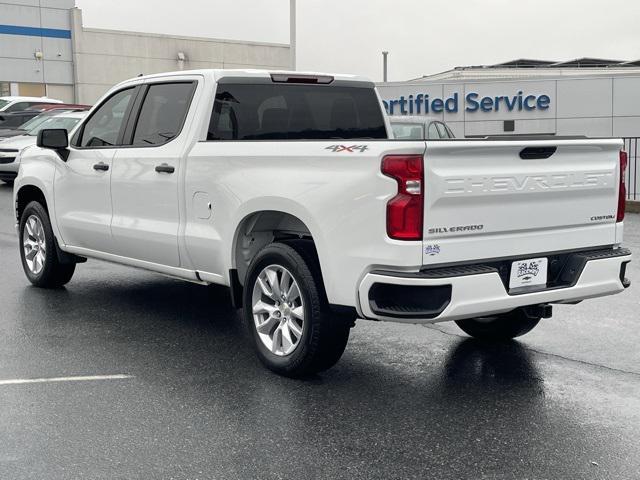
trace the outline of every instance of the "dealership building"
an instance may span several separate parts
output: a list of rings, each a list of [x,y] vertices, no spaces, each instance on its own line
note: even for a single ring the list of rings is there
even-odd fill
[[[249,68],[284,69],[290,66],[289,45],[176,36],[87,28],[83,26],[81,9],[75,8],[75,0],[0,0],[0,95],[47,96],[68,102],[92,104],[114,84],[137,75],[176,70],[204,68]]]
[[[441,73],[407,81],[382,83],[378,86],[389,115],[432,115],[444,120],[458,137],[473,137],[491,135],[528,135],[532,134],[640,137],[640,61],[630,62],[601,59],[584,58],[560,62],[521,59],[495,65],[460,67]]]

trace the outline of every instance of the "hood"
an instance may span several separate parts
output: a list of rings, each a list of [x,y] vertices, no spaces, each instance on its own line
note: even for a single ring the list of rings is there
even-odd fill
[[[21,150],[26,147],[36,144],[37,136],[19,135],[21,136],[11,137],[4,140],[0,141],[0,149],[12,149]]]
[[[15,137],[16,136],[21,135],[25,132],[23,130],[15,129],[4,128],[0,128],[0,140],[11,137]]]

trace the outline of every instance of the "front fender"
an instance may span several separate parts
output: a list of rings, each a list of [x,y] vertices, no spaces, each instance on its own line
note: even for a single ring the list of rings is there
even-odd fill
[[[16,224],[19,220],[17,217],[17,201],[20,190],[26,186],[32,186],[38,188],[43,194],[47,203],[48,211],[54,235],[58,238],[60,238],[58,227],[55,216],[54,193],[54,189],[55,171],[57,167],[57,162],[61,161],[57,154],[50,150],[34,147],[26,147],[19,155],[20,167],[14,185],[13,197],[16,214]]]

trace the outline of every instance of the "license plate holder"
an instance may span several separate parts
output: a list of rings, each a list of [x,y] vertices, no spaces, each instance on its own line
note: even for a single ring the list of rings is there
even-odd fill
[[[548,259],[544,257],[540,258],[512,261],[509,284],[509,289],[520,289],[532,287],[543,288],[547,286],[547,273]]]

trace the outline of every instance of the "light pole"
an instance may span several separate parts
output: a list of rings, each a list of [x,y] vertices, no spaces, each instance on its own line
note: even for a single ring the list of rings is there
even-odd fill
[[[383,82],[386,83],[387,81],[387,76],[388,62],[387,57],[388,59],[388,51],[384,51],[382,52],[383,58]]]
[[[296,0],[290,0],[290,56],[291,70],[296,70]]]

